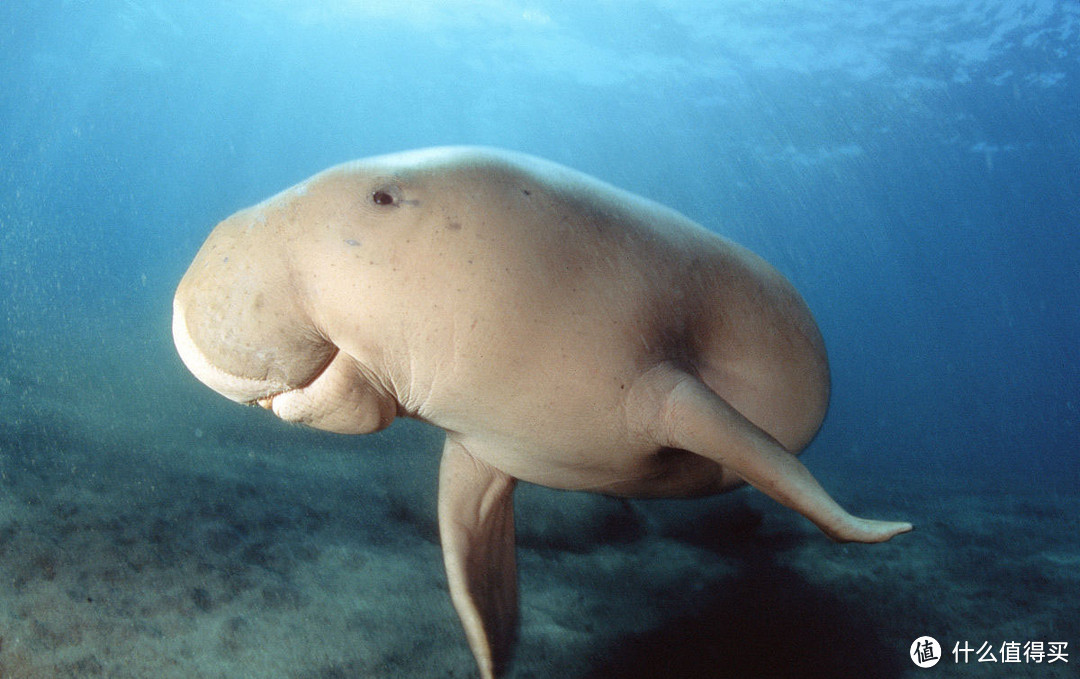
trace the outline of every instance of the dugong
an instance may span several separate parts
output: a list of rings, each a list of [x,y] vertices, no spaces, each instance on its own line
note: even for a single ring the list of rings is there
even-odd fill
[[[667,208],[550,161],[493,149],[450,146],[359,160],[331,168],[216,225],[175,291],[172,331],[180,358],[199,380],[235,402],[260,405],[285,420],[343,434],[380,431],[400,415],[428,422],[446,431],[439,476],[438,518],[449,591],[483,678],[496,677],[508,660],[515,634],[518,607],[512,495],[518,480],[556,488],[632,497],[700,496],[749,484],[800,513],[836,541],[880,542],[912,529],[911,523],[855,518],[835,502],[796,457],[820,429],[831,389],[825,346],[809,310],[792,285],[766,261]]]

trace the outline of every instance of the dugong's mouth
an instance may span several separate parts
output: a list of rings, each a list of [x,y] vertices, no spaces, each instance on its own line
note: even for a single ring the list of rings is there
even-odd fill
[[[279,390],[261,398],[257,398],[249,401],[249,405],[257,405],[272,412],[279,413],[281,409],[275,410],[274,405],[275,399],[283,398],[287,399],[295,395],[311,390],[317,381],[327,373],[329,368],[339,354],[340,349],[335,346],[333,351],[323,365],[304,383],[298,386],[288,388]]]

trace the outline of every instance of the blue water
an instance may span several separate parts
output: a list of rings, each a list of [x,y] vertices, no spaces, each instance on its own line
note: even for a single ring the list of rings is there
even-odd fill
[[[761,253],[790,277],[812,305],[828,343],[835,373],[834,401],[820,444],[938,474],[955,471],[1071,490],[1080,485],[1080,12],[1072,2],[873,2],[851,8],[805,3],[640,2],[575,9],[564,3],[469,3],[109,2],[4,3],[0,10],[0,209],[3,342],[44,314],[123,313],[134,308],[154,323],[196,247],[216,221],[333,163],[367,155],[435,144],[476,143],[508,147],[551,158],[666,203]]]
[[[959,484],[993,497],[1016,490],[1076,493],[1080,486],[1080,5],[1072,1],[877,0],[857,3],[644,0],[623,3],[461,2],[48,1],[0,3],[0,359],[6,378],[1,416],[11,422],[39,411],[18,400],[46,393],[60,408],[110,418],[106,431],[214,429],[203,408],[229,409],[188,377],[172,351],[168,325],[172,290],[214,223],[330,165],[354,158],[430,145],[483,143],[550,158],[664,203],[761,254],[787,275],[805,296],[824,333],[834,372],[833,399],[826,425],[805,458],[825,478],[870,477],[921,497]]]

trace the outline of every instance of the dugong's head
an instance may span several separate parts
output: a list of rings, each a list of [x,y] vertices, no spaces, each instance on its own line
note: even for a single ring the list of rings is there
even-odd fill
[[[398,404],[382,379],[352,351],[342,351],[340,336],[357,339],[356,329],[342,327],[342,316],[364,317],[364,307],[373,303],[371,291],[386,283],[368,273],[389,267],[359,266],[356,261],[394,257],[396,244],[387,239],[410,228],[421,212],[422,168],[440,160],[399,156],[337,166],[225,220],[212,231],[178,286],[174,299],[173,336],[178,351],[187,368],[210,388],[237,402],[263,405],[282,418],[341,433],[365,433],[385,427],[397,414]]]

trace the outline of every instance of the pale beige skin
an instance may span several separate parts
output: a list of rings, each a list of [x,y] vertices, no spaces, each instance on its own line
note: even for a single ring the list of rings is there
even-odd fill
[[[483,677],[495,677],[508,657],[516,628],[517,596],[512,493],[517,479],[552,487],[636,497],[705,495],[730,489],[745,481],[811,520],[837,541],[880,542],[912,529],[909,523],[857,519],[835,503],[795,456],[814,437],[826,412],[830,380],[823,341],[808,309],[788,281],[762,259],[662,206],[545,160],[488,149],[440,148],[373,158],[332,168],[217,225],[179,285],[174,302],[173,334],[181,357],[197,378],[234,401],[262,404],[281,418],[340,433],[368,433],[384,428],[398,415],[419,418],[447,431],[440,474],[439,521],[450,590]]]

